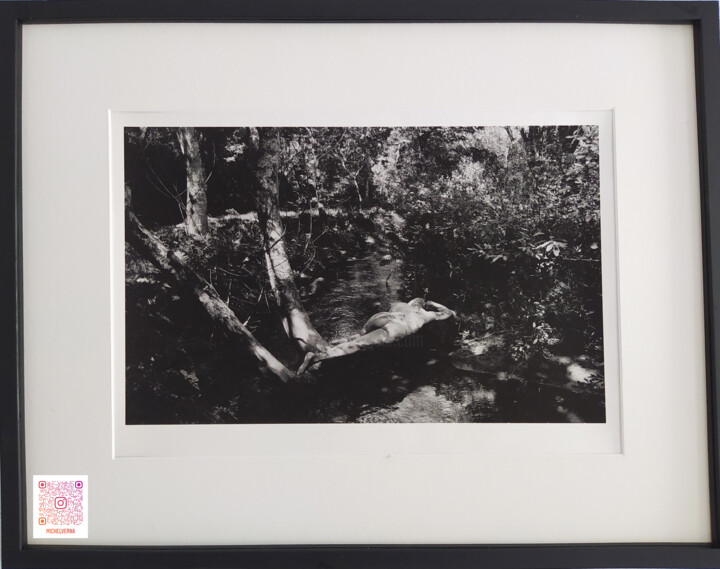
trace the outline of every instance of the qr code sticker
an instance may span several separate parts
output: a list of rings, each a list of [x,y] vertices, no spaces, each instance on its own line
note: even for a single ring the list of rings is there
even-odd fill
[[[39,476],[34,477],[34,510],[33,514],[34,524],[33,536],[37,538],[78,537],[87,537],[87,476]]]

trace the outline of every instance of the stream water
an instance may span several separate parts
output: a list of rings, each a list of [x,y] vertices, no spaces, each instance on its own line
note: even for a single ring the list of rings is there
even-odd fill
[[[421,334],[391,347],[384,347],[365,353],[324,362],[308,400],[313,402],[308,420],[320,422],[605,422],[602,370],[594,369],[582,355],[549,358],[529,369],[507,364],[507,349],[501,336],[489,334],[472,338],[460,331],[457,323],[449,320],[427,324]],[[372,314],[388,309],[392,302],[410,300],[399,296],[402,283],[402,263],[384,251],[371,248],[359,258],[350,257],[337,269],[337,277],[304,301],[305,305],[320,333],[326,338],[333,340],[359,333]]]

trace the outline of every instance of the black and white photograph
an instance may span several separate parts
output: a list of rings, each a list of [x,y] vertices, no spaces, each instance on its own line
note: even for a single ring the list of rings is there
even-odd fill
[[[605,403],[599,126],[591,124],[528,126],[316,127],[124,127],[125,279],[125,424],[130,425],[313,423],[606,423]]]

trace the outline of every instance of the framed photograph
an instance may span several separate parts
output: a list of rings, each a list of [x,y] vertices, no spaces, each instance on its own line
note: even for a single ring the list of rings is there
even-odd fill
[[[720,243],[720,54],[717,1],[401,2],[149,2],[0,2],[0,181],[2,287],[0,416],[3,567],[412,567],[716,567],[720,565],[717,302]]]

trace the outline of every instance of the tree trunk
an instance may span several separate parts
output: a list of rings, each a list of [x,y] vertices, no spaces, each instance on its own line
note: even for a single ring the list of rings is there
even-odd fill
[[[272,128],[259,129],[251,128],[250,133],[250,145],[257,159],[255,200],[265,255],[266,266],[271,287],[281,312],[284,329],[297,349],[303,353],[325,351],[328,345],[314,327],[300,300],[300,296],[296,287],[284,240],[284,232],[279,211],[280,143],[280,130]]]
[[[372,161],[369,154],[367,152],[364,157],[364,167],[365,173],[364,187],[365,185],[364,199],[367,205],[371,205],[373,201],[373,189],[374,185],[373,182]]]
[[[197,238],[204,238],[208,231],[207,206],[207,190],[205,170],[203,166],[200,151],[199,138],[195,129],[191,127],[179,127],[177,133],[178,139],[182,153],[185,158],[186,168],[186,186],[187,190],[186,209],[186,228],[188,235]]]
[[[286,367],[258,342],[254,336],[240,321],[235,314],[219,296],[213,287],[194,271],[187,263],[183,255],[169,249],[142,224],[132,211],[130,205],[130,189],[126,185],[126,238],[134,247],[157,267],[174,285],[190,289],[205,311],[213,321],[222,325],[254,359],[263,375],[279,379],[285,383],[297,376]]]

